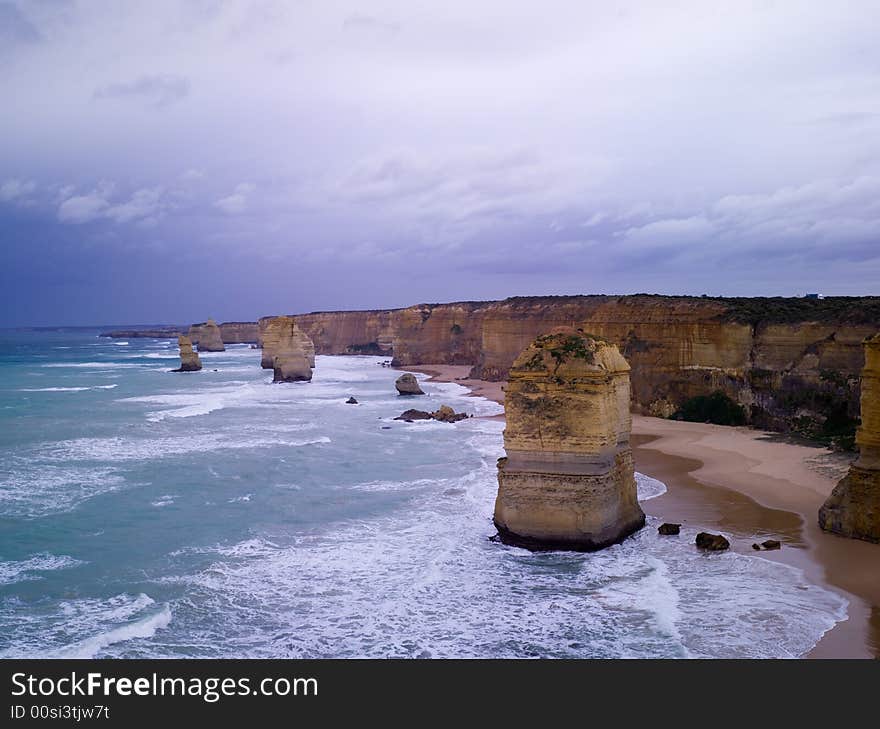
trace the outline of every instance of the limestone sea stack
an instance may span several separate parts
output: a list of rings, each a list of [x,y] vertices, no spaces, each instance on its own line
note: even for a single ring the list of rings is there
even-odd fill
[[[221,352],[226,350],[222,338],[220,328],[213,319],[208,319],[206,323],[192,325],[190,329],[190,338],[197,342],[198,351],[211,352]]]
[[[265,369],[274,369],[276,356],[285,356],[293,352],[303,355],[308,360],[310,367],[315,367],[315,346],[310,337],[298,326],[295,317],[289,316],[277,316],[270,319],[262,334],[262,353],[261,366]]]
[[[302,354],[292,353],[275,356],[274,373],[273,381],[278,382],[286,382],[309,381],[312,379],[312,369],[306,356]]]
[[[861,426],[857,432],[856,441],[859,447],[859,458],[850,468],[847,474],[836,486],[819,511],[819,524],[822,529],[844,536],[880,543],[880,333],[865,341],[865,365],[862,372],[860,401],[861,413]]]
[[[573,329],[561,329],[539,337],[516,359],[510,371],[505,399],[506,425],[503,438],[507,457],[498,460],[499,487],[493,519],[503,542],[532,549],[596,550],[614,544],[645,525],[645,516],[638,503],[630,443],[630,367],[615,345]]]
[[[171,371],[176,372],[192,372],[202,370],[202,365],[199,356],[193,349],[193,345],[189,338],[183,335],[179,335],[178,340],[181,362],[181,366],[177,369]]]
[[[421,389],[415,376],[410,373],[405,373],[396,379],[395,386],[399,395],[405,396],[424,395],[424,393]]]

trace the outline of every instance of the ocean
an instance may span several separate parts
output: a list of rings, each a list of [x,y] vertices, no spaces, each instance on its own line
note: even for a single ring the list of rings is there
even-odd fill
[[[491,541],[496,459],[502,455],[502,422],[478,417],[454,424],[393,421],[408,406],[433,410],[443,403],[478,416],[503,412],[498,404],[471,396],[459,384],[421,382],[427,396],[416,401],[397,397],[393,382],[400,372],[381,366],[382,358],[318,356],[313,382],[273,384],[257,350],[234,344],[224,353],[202,353],[202,373],[169,373],[178,363],[176,341],[99,339],[98,330],[0,331],[0,657],[484,657],[799,657],[808,652],[835,623],[846,618],[846,600],[806,580],[802,571],[755,556],[700,552],[692,545],[697,526],[683,528],[681,538],[658,537],[656,519],[627,541],[598,553],[532,553]],[[639,474],[640,499],[663,494],[664,484]]]

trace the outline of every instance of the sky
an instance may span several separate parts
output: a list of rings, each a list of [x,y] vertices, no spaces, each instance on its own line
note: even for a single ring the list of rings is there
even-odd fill
[[[494,299],[514,295],[638,292],[725,295],[880,295],[880,4],[874,0],[621,1],[335,0],[0,0],[0,326],[250,320],[267,314],[406,306],[422,302]]]

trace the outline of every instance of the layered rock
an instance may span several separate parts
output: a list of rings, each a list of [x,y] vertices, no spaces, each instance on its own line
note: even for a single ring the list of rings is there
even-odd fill
[[[266,319],[260,334],[262,350],[261,366],[265,369],[273,369],[275,365],[275,359],[279,356],[284,357],[296,355],[305,356],[311,368],[315,366],[315,347],[310,337],[298,326],[297,319],[291,316],[280,316]]]
[[[632,367],[633,406],[637,412],[669,417],[691,398],[720,391],[744,407],[749,423],[772,430],[795,430],[811,437],[836,437],[836,432],[851,430],[859,408],[859,371],[863,364],[862,339],[875,333],[880,316],[880,297],[829,297],[821,300],[790,298],[737,299],[637,295],[609,296],[519,297],[496,302],[466,302],[421,305],[386,311],[320,312],[296,316],[300,326],[313,340],[319,354],[391,354],[396,365],[443,364],[473,364],[472,377],[503,381],[516,356],[536,337],[558,326],[575,326],[594,333],[617,345]],[[260,321],[261,331],[272,317]]]
[[[225,351],[225,347],[223,341],[220,329],[216,322],[212,319],[208,319],[206,323],[194,324],[190,327],[189,334],[190,340],[197,343],[198,350],[201,352],[216,352]]]
[[[400,396],[409,396],[424,395],[424,394],[419,385],[417,378],[412,373],[404,373],[403,375],[399,376],[395,382],[395,386]]]
[[[273,382],[287,382],[310,381],[312,378],[312,368],[306,356],[302,354],[290,353],[275,356],[273,371],[274,370]]]
[[[865,342],[865,366],[862,372],[861,385],[861,426],[857,433],[856,440],[859,447],[859,458],[850,468],[849,472],[837,485],[818,513],[821,529],[846,536],[880,543],[880,333]]]
[[[178,340],[181,362],[179,369],[172,370],[175,372],[192,372],[202,370],[202,365],[199,356],[193,349],[193,345],[189,338],[183,335],[179,335]]]
[[[499,486],[493,519],[503,541],[533,549],[595,550],[617,542],[643,526],[646,519],[638,503],[630,443],[630,367],[616,346],[601,339],[569,328],[536,338],[515,361],[510,369],[505,401],[506,425],[504,440],[507,457],[498,461]]]

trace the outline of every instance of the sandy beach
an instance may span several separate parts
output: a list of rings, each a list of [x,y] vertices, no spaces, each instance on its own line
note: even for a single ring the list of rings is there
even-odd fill
[[[749,429],[677,421],[634,415],[632,438],[636,469],[665,483],[668,493],[644,503],[646,512],[669,522],[689,523],[726,534],[733,550],[756,558],[782,562],[802,569],[810,581],[835,591],[849,600],[848,618],[825,635],[807,657],[820,658],[880,658],[880,545],[837,537],[821,531],[817,524],[817,511],[852,459],[817,446],[792,442],[776,434]],[[405,369],[426,374],[436,381],[455,382],[469,388],[472,394],[503,403],[504,383],[468,379],[469,366],[425,365]],[[777,538],[783,545],[781,550],[756,552],[751,544]]]

